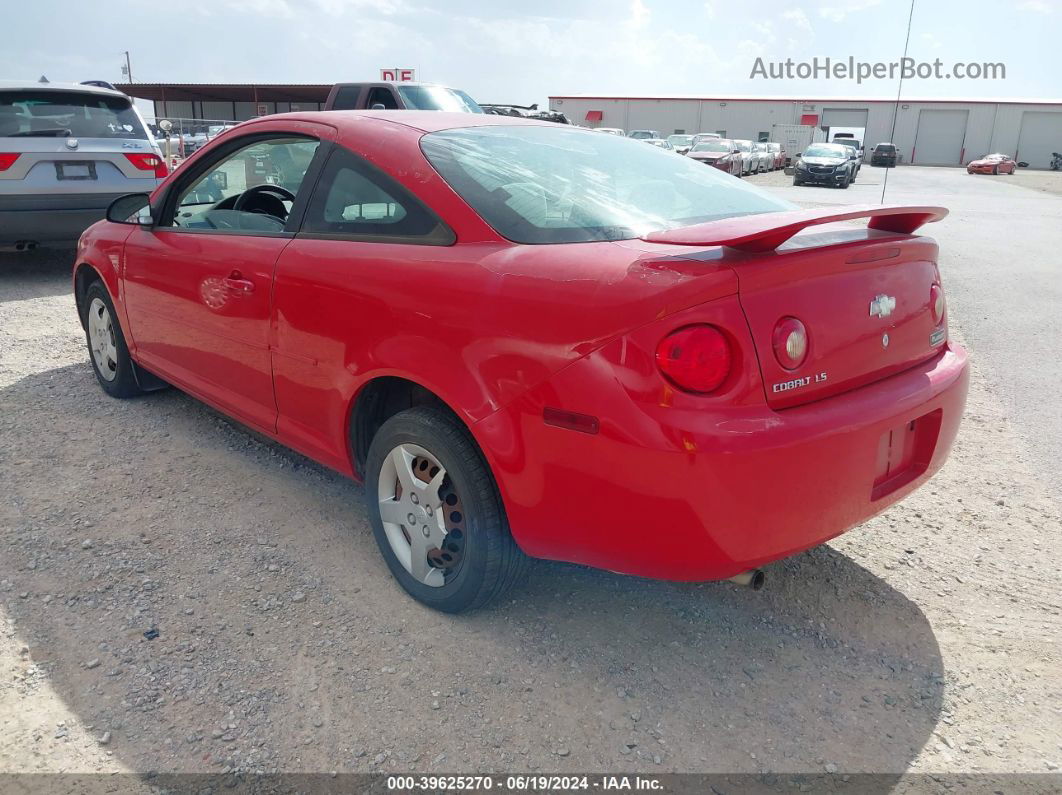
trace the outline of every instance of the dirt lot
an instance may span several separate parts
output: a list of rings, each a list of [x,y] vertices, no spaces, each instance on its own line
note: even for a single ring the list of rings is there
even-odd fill
[[[756,594],[729,584],[681,585],[639,580],[567,565],[539,563],[508,604],[459,618],[434,614],[403,596],[380,559],[363,513],[360,487],[247,431],[174,390],[123,403],[105,397],[93,380],[69,291],[68,264],[62,256],[0,262],[0,484],[0,771],[424,771],[699,771],[811,773],[1051,773],[1062,763],[1062,689],[1059,497],[1031,463],[991,377],[976,360],[966,421],[953,456],[939,476],[911,499],[828,545],[768,568],[768,588]]]

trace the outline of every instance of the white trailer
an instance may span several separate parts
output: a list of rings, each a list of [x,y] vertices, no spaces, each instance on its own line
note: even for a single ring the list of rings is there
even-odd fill
[[[774,124],[772,128],[771,141],[781,143],[786,154],[785,166],[789,166],[794,156],[804,151],[806,147],[812,143],[825,141],[826,134],[821,128],[809,125],[787,124]]]

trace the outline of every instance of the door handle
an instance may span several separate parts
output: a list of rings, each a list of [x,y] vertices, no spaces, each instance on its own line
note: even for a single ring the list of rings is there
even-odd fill
[[[228,289],[239,294],[248,294],[253,292],[255,287],[254,283],[247,279],[243,278],[239,272],[234,272],[222,281]]]

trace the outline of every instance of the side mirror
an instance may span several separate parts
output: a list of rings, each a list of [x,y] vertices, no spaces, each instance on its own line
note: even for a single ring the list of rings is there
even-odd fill
[[[135,193],[118,197],[109,205],[106,215],[107,220],[114,223],[148,226],[153,224],[148,193]]]
[[[384,104],[380,103],[374,103],[371,107],[370,109],[375,110],[384,110],[385,108]]]

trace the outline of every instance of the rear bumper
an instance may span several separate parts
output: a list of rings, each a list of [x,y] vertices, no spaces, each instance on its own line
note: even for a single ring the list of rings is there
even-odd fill
[[[677,411],[665,406],[628,403],[614,415],[626,394],[593,353],[514,406],[485,419],[475,427],[498,479],[514,536],[527,554],[661,579],[692,581],[721,579],[817,545],[870,518],[909,494],[933,475],[945,461],[959,427],[969,382],[965,350],[950,344],[933,360],[868,386],[796,408],[773,412],[763,404],[720,413]],[[609,407],[610,415],[596,436],[543,425],[542,405],[555,405],[559,395],[594,389],[594,402]],[[908,457],[895,456],[895,469],[883,476],[883,447],[915,423],[919,443]]]
[[[75,243],[86,228],[104,217],[107,208],[113,200],[124,194],[120,193],[101,194],[38,195],[0,196],[0,248],[9,248],[21,242],[31,242],[43,245]]]

